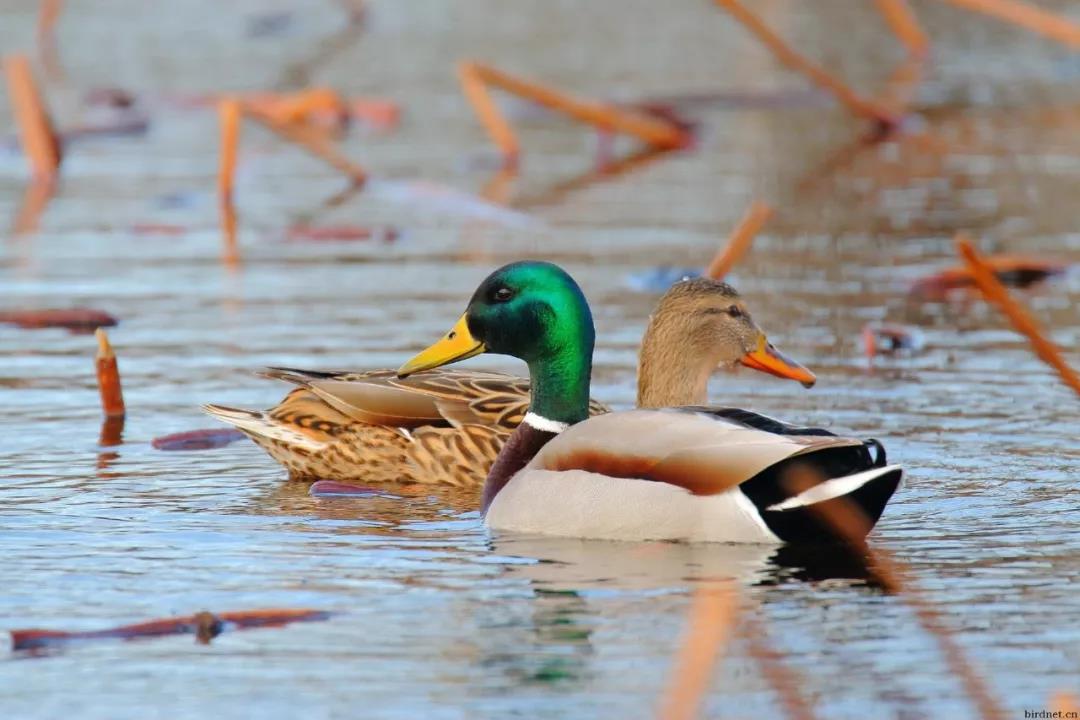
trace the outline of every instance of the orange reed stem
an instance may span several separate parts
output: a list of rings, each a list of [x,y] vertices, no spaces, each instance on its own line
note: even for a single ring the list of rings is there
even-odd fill
[[[715,0],[716,4],[724,9],[752,33],[776,56],[779,61],[793,70],[806,76],[816,85],[831,94],[852,113],[872,120],[882,125],[891,127],[897,124],[897,118],[886,108],[861,96],[841,81],[791,48],[758,17],[736,0]]]
[[[465,94],[496,145],[511,165],[519,157],[519,145],[511,127],[490,96],[487,86],[492,85],[588,124],[610,132],[621,132],[636,137],[649,145],[669,149],[686,146],[689,138],[684,130],[667,121],[639,112],[606,104],[573,97],[550,87],[509,74],[488,65],[464,60],[458,67],[459,77]]]
[[[929,40],[919,23],[916,15],[905,0],[876,0],[877,7],[892,31],[904,45],[909,55],[921,59],[925,57],[929,49]]]
[[[972,698],[982,720],[1005,720],[1007,716],[1002,708],[992,696],[985,682],[969,664],[960,646],[952,636],[941,615],[910,582],[910,572],[886,550],[871,548],[865,539],[873,525],[863,512],[852,503],[842,498],[809,506],[840,535],[857,553],[870,559],[874,573],[885,589],[903,599],[913,611],[922,628],[934,637],[950,671],[959,678],[968,696]],[[797,494],[815,485],[804,478],[793,478],[788,490]]]
[[[239,253],[236,235],[237,224],[234,195],[237,159],[240,131],[241,109],[240,102],[232,98],[219,101],[220,149],[218,184],[218,196],[224,249],[223,260],[230,268],[239,264]]]
[[[730,641],[737,618],[739,605],[738,593],[730,581],[704,584],[695,592],[689,614],[689,619],[659,714],[661,720],[690,720],[694,718],[705,694],[712,674]]]
[[[106,417],[113,418],[125,417],[125,409],[117,360],[106,333],[104,329],[98,328],[95,332],[98,345],[95,361],[97,378],[103,411]]]
[[[1018,302],[1009,293],[997,278],[993,270],[975,250],[969,238],[962,233],[956,236],[955,241],[958,252],[971,271],[973,279],[986,299],[997,305],[1010,321],[1016,330],[1027,337],[1038,357],[1055,370],[1064,383],[1080,395],[1080,377],[1065,361],[1056,345],[1046,338],[1033,316]]]
[[[28,158],[35,181],[53,181],[60,164],[60,145],[32,73],[28,59],[22,55],[12,55],[4,58],[3,63],[15,118],[18,125],[22,147]]]
[[[1016,0],[939,0],[967,10],[985,14],[1032,31],[1074,48],[1080,47],[1080,26],[1060,16]]]
[[[810,704],[801,696],[799,689],[801,682],[799,678],[782,660],[782,656],[769,645],[764,624],[751,612],[743,612],[742,636],[746,643],[748,652],[755,661],[762,676],[777,695],[786,715],[794,720],[815,720],[815,715]]]
[[[705,276],[717,280],[722,280],[746,252],[761,229],[771,216],[773,211],[766,203],[755,201],[730,235],[727,243],[714,257],[709,264],[705,272]]]
[[[321,134],[304,125],[296,123],[283,123],[258,108],[243,105],[244,113],[279,136],[302,147],[331,166],[350,177],[356,186],[362,186],[368,178],[367,172],[361,167],[355,164],[342,154]]]

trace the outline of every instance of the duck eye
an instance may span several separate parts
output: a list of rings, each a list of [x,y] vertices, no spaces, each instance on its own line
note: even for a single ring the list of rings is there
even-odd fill
[[[735,318],[739,318],[745,315],[744,311],[738,306],[732,306],[727,308],[726,312],[730,317]]]
[[[503,303],[509,301],[513,296],[513,292],[511,289],[504,286],[499,288],[493,293],[492,297],[495,302]]]

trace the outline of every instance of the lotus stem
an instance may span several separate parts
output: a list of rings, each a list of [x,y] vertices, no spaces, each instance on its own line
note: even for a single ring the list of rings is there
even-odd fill
[[[977,286],[987,300],[999,307],[1017,331],[1026,336],[1038,357],[1056,371],[1064,383],[1080,395],[1080,377],[1066,362],[1057,346],[1046,337],[1036,320],[1025,307],[1012,297],[1006,288],[998,279],[993,269],[975,250],[970,238],[961,232],[955,239],[958,252],[968,267]]]
[[[897,117],[886,108],[875,102],[864,98],[840,80],[795,51],[770,29],[766,23],[736,0],[714,0],[718,4],[758,38],[777,58],[780,62],[794,71],[804,75],[816,85],[831,94],[853,114],[867,118],[885,127],[894,127],[898,122]]]
[[[28,59],[23,55],[5,56],[3,63],[11,100],[23,150],[28,157],[35,182],[52,183],[61,163],[60,144],[32,73]]]
[[[708,277],[717,280],[723,279],[747,251],[757,235],[774,212],[766,203],[755,201],[730,235],[727,243],[714,257],[709,264],[704,274]]]
[[[703,583],[694,593],[688,621],[659,714],[661,720],[690,720],[696,716],[714,670],[721,660],[730,642],[739,614],[739,594],[731,581]]]
[[[104,329],[99,328],[95,331],[98,347],[95,362],[97,379],[103,412],[107,418],[123,418],[126,412],[117,361],[116,357]]]

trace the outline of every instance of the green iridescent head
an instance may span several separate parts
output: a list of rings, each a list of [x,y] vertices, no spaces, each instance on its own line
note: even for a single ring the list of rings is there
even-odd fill
[[[588,388],[595,334],[591,313],[580,287],[564,270],[551,263],[535,261],[511,263],[495,271],[480,284],[460,320],[443,338],[402,366],[398,372],[402,376],[437,367],[485,352],[515,356],[528,363],[532,382],[531,411],[549,419],[573,424],[588,415]]]

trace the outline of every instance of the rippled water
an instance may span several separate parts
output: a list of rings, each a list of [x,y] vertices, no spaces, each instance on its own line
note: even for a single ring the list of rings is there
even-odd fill
[[[842,150],[861,128],[805,90],[709,3],[372,2],[365,32],[312,72],[312,82],[402,101],[405,124],[394,134],[359,133],[345,148],[378,179],[372,188],[326,208],[344,181],[261,131],[245,131],[239,189],[244,267],[234,274],[220,266],[213,191],[217,137],[213,112],[178,107],[177,97],[224,89],[282,87],[343,25],[336,5],[191,2],[157,13],[132,3],[71,4],[59,27],[67,84],[49,86],[53,104],[74,124],[85,88],[116,84],[141,93],[153,116],[148,136],[84,141],[69,148],[63,186],[34,237],[8,238],[0,248],[0,308],[90,306],[112,311],[129,413],[122,446],[102,448],[90,336],[0,327],[0,615],[3,627],[96,628],[173,614],[279,606],[332,610],[329,622],[222,635],[207,647],[184,637],[74,646],[42,657],[13,654],[0,661],[0,706],[5,717],[649,717],[657,704],[686,616],[689,589],[702,577],[737,576],[823,717],[968,717],[972,708],[904,603],[843,572],[773,549],[581,542],[488,536],[466,498],[442,492],[404,498],[314,499],[249,442],[207,452],[167,453],[150,448],[152,437],[214,424],[197,409],[202,402],[269,407],[286,389],[250,374],[264,364],[333,368],[393,367],[446,330],[479,280],[500,262],[523,257],[554,258],[577,276],[595,308],[599,337],[594,395],[619,407],[632,404],[636,345],[655,295],[631,290],[631,278],[656,267],[702,265],[754,197],[780,210],[732,277],[774,340],[820,375],[815,390],[746,374],[716,377],[712,398],[790,419],[882,438],[910,473],[873,537],[908,563],[1010,713],[1046,708],[1049,692],[1080,685],[1079,518],[1073,489],[1080,460],[1078,404],[991,308],[970,297],[928,302],[906,294],[911,281],[953,263],[951,234],[970,229],[988,250],[1080,260],[1080,97],[1074,87],[1080,60],[1024,32],[936,6],[917,5],[936,39],[934,64],[917,98],[922,127],[938,144],[905,137],[846,157]],[[491,180],[492,152],[456,87],[451,64],[470,55],[588,94],[619,98],[698,97],[681,105],[702,128],[699,147],[590,184],[574,180],[591,169],[596,139],[559,119],[522,112],[526,172],[514,189],[514,213],[462,199]],[[761,5],[782,33],[871,93],[902,57],[870,7],[834,1]],[[709,713],[753,718],[780,710],[737,641],[708,698]],[[1073,273],[1023,295],[1078,363],[1080,280]],[[881,319],[919,325],[929,340],[924,353],[867,366],[857,337],[864,322]],[[284,229],[300,221],[396,229],[396,241],[289,242]],[[30,48],[33,7],[0,2],[0,49]],[[0,153],[0,206],[13,216],[23,191],[23,158],[5,148]],[[137,233],[143,224],[181,224],[179,235]],[[256,38],[244,34],[260,17],[280,34]],[[515,363],[485,356],[469,364],[522,371]]]

